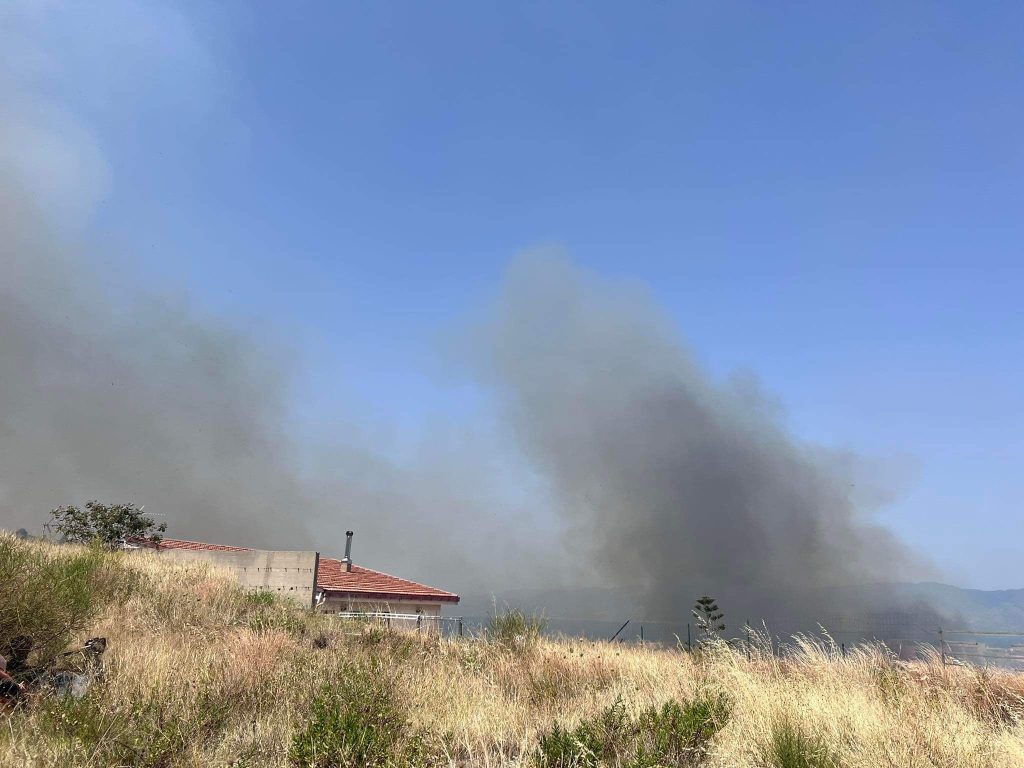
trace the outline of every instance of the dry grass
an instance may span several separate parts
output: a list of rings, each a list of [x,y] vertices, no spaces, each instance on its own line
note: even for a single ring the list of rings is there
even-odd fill
[[[18,711],[0,715],[0,766],[288,766],[295,737],[310,724],[311,699],[355,676],[384,681],[398,713],[394,764],[523,766],[535,764],[540,738],[557,723],[572,729],[620,701],[632,716],[672,699],[685,702],[707,689],[723,692],[731,702],[730,715],[705,752],[686,763],[713,766],[975,767],[1024,765],[1024,677],[1008,672],[895,661],[880,648],[864,647],[842,656],[826,645],[805,641],[789,659],[754,652],[752,660],[723,648],[704,654],[602,643],[542,639],[524,649],[474,639],[446,640],[333,623],[331,619],[250,601],[222,576],[204,567],[173,566],[150,556],[114,555],[142,575],[126,604],[110,606],[89,633],[108,637],[108,675],[81,703],[38,699]]]

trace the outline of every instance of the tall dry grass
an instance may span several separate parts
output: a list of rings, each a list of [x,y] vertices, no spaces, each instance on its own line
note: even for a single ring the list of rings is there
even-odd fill
[[[482,639],[447,640],[346,623],[246,597],[224,576],[205,567],[173,565],[150,555],[110,554],[138,577],[126,602],[110,604],[83,634],[108,637],[107,674],[80,702],[40,696],[16,711],[0,714],[0,766],[272,766],[349,764],[523,766],[540,764],[539,743],[558,724],[563,733],[597,721],[615,705],[634,723],[668,701],[691,702],[710,691],[728,698],[728,715],[702,751],[674,758],[670,765],[745,766],[943,767],[1024,766],[1024,678],[1006,671],[942,667],[937,661],[901,663],[878,647],[864,647],[842,654],[826,643],[803,640],[786,659],[755,650],[750,659],[723,646],[698,655],[672,649],[541,638],[526,644],[488,642]],[[603,760],[624,765],[660,765],[641,762],[627,749]],[[338,715],[324,723],[324,710]]]

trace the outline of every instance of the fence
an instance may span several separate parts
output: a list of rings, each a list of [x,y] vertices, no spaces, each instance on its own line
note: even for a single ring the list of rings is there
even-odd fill
[[[463,617],[449,617],[437,615],[378,612],[360,612],[344,611],[326,615],[336,620],[391,629],[438,635],[450,637],[463,636],[465,632],[465,625]]]
[[[835,630],[822,623],[819,627],[819,636],[828,639],[842,653],[864,642],[881,642],[902,658],[920,657],[930,650],[938,655],[943,665],[992,665],[1024,670],[1024,633],[988,631],[972,629],[945,629],[910,620],[901,621],[865,622],[862,627],[849,620],[837,623]],[[622,621],[542,616],[545,634],[629,643],[643,643],[692,649],[700,643],[693,622],[631,620]],[[492,618],[377,612],[342,612],[328,615],[337,620],[447,637],[460,637],[480,634]],[[773,635],[765,626],[746,621],[734,633],[733,644],[750,655],[753,646],[770,642],[772,653],[785,653],[792,642],[789,636]]]
[[[964,630],[940,629],[938,631],[938,646],[943,664],[952,663],[993,664],[1017,669],[1024,669],[1024,639],[1024,633],[1010,632],[987,632],[968,629]]]

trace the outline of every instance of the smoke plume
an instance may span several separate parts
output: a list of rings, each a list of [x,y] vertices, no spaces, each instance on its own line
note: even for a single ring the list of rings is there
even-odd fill
[[[474,339],[472,357],[481,380],[494,390],[505,418],[529,462],[547,479],[554,505],[567,524],[566,548],[602,582],[641,590],[648,616],[682,616],[698,593],[728,594],[757,616],[791,616],[798,606],[810,611],[814,591],[901,578],[921,572],[920,563],[889,532],[874,524],[853,499],[850,463],[834,452],[806,443],[787,432],[774,407],[749,377],[717,383],[701,370],[678,337],[672,322],[639,286],[599,279],[555,255],[524,256],[513,264],[488,319]]]
[[[399,460],[388,440],[376,437],[375,425],[361,424],[349,414],[324,414],[339,425],[329,443],[304,438],[288,407],[298,365],[279,343],[198,309],[186,296],[170,296],[140,285],[113,290],[104,278],[110,262],[60,240],[59,226],[20,192],[12,174],[0,175],[0,406],[0,528],[39,531],[51,508],[94,498],[112,502],[135,501],[169,525],[168,536],[270,548],[315,548],[326,554],[340,554],[346,528],[357,530],[355,557],[359,563],[459,589],[470,572],[475,585],[495,586],[512,563],[525,561],[526,553],[503,562],[490,556],[485,543],[494,539],[509,508],[492,491],[489,441],[469,430],[434,431]],[[515,530],[502,538],[512,551],[518,546]]]

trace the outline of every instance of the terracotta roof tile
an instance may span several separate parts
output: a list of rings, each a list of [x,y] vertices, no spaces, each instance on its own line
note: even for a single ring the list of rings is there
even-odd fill
[[[343,562],[334,558],[320,557],[317,587],[330,593],[380,601],[418,600],[459,603],[459,595],[353,564],[351,572],[346,570]],[[231,551],[251,551],[251,548],[163,538],[154,548],[165,549]],[[153,546],[145,542],[137,542],[148,547]]]
[[[460,599],[458,595],[353,564],[351,571],[347,571],[343,562],[337,559],[321,557],[319,565],[318,586],[328,592],[351,594],[356,596],[388,600],[410,599],[449,602],[457,603]]]
[[[198,551],[251,551],[251,548],[233,546],[164,538],[156,544],[155,549],[178,549]],[[147,546],[149,542],[137,542]]]

